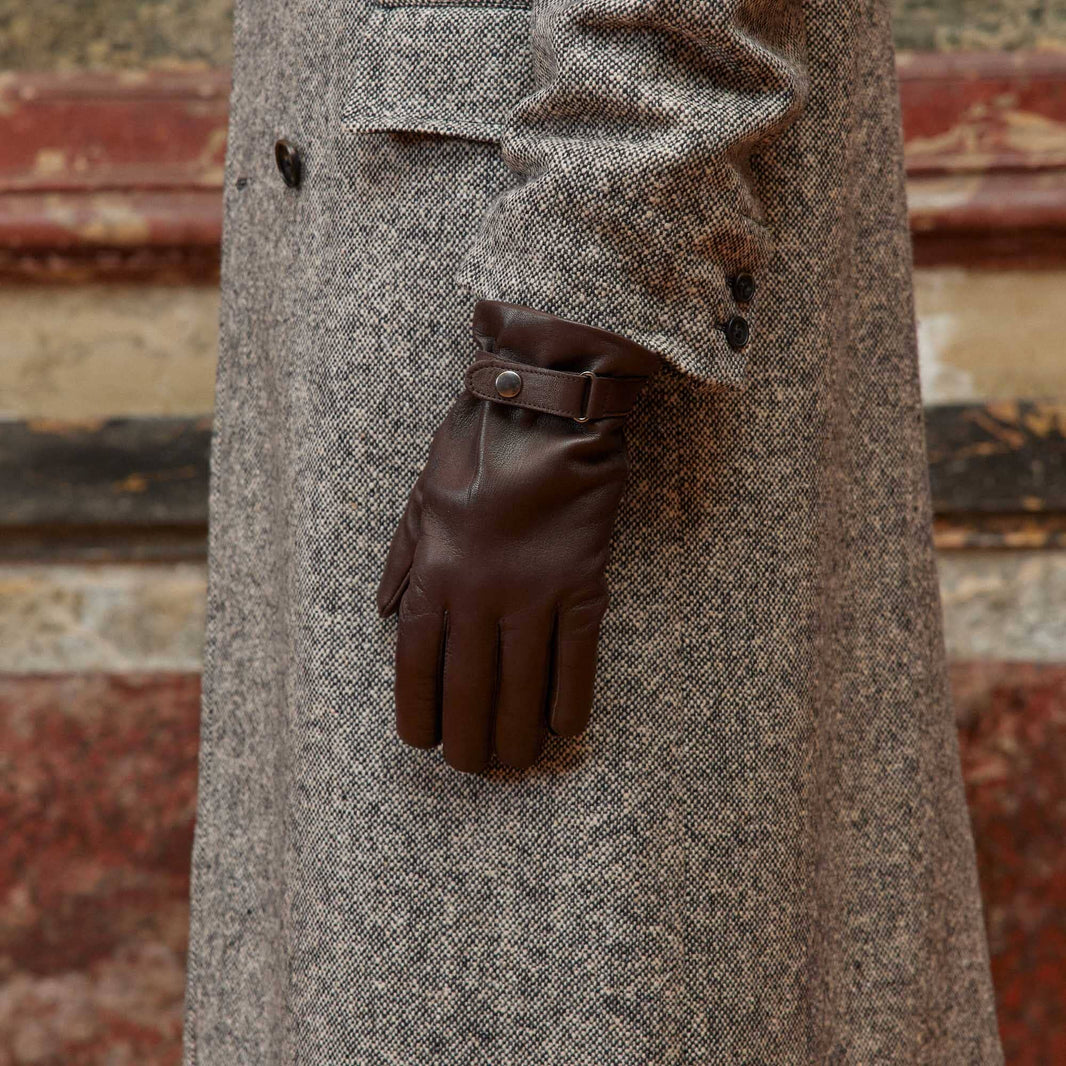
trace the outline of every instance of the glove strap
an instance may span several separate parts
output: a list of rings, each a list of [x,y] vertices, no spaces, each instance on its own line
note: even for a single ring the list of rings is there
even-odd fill
[[[579,373],[551,370],[503,359],[483,351],[465,374],[465,386],[474,396],[501,404],[569,418],[577,422],[626,416],[633,407],[646,380],[642,377],[614,377],[596,374],[590,371]]]

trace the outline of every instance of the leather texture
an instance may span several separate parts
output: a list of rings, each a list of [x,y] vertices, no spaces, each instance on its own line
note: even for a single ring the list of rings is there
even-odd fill
[[[429,748],[443,742],[444,759],[455,768],[470,772],[486,771],[494,753],[504,766],[527,767],[537,759],[548,731],[571,736],[584,730],[590,718],[600,623],[609,601],[604,575],[613,524],[627,475],[623,416],[635,399],[637,386],[657,371],[660,357],[622,337],[527,308],[495,301],[480,301],[474,311],[474,334],[483,350],[467,377],[468,388],[457,400],[434,437],[426,465],[415,486],[391,546],[377,596],[381,614],[399,613],[395,686],[397,731],[407,744]],[[523,378],[521,391],[511,399],[500,397],[491,384],[502,370],[516,370]],[[587,422],[576,420],[599,397]],[[586,393],[571,394],[577,382]]]

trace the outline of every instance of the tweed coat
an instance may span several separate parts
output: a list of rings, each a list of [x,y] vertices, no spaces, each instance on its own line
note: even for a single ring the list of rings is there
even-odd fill
[[[973,849],[946,686],[919,395],[896,87],[886,0],[294,0],[238,0],[231,135],[226,176],[222,335],[212,479],[208,622],[185,1043],[187,1066],[787,1066],[1000,1063]],[[614,537],[593,724],[584,737],[554,740],[533,770],[464,775],[395,738],[391,695],[395,622],[377,619],[373,594],[402,504],[474,351],[468,324],[476,296],[515,301],[629,335],[667,360],[628,422],[631,476]],[[279,136],[302,153],[302,182],[288,188],[273,163]],[[749,345],[732,349],[721,324],[739,312],[751,322]],[[742,305],[729,286],[736,271],[751,271],[758,292]]]

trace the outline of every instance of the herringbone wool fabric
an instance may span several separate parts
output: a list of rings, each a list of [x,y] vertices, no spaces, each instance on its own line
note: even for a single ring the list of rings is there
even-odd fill
[[[848,1066],[1000,1063],[971,838],[946,687],[919,397],[896,90],[886,0],[571,0],[431,2],[238,0],[232,122],[226,182],[223,320],[212,480],[209,603],[185,1051],[188,1066]],[[404,500],[475,350],[468,329],[476,295],[519,301],[632,336],[668,357],[627,424],[632,473],[615,531],[593,725],[580,739],[554,741],[535,769],[465,776],[395,738],[391,689],[396,622],[377,619],[373,593]],[[736,309],[726,278],[750,269],[758,285],[749,347],[734,353],[720,327]],[[303,184],[287,189],[272,160],[278,136],[302,151]]]

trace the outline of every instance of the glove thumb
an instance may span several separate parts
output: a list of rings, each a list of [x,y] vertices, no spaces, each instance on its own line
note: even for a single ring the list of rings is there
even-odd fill
[[[377,608],[383,618],[396,612],[409,581],[409,576],[420,529],[422,510],[422,491],[423,481],[421,475],[411,493],[399,525],[393,537],[376,597]]]

